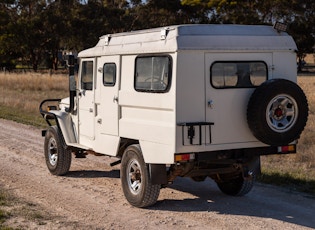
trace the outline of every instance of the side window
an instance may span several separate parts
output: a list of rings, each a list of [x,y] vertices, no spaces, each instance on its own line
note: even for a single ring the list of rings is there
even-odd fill
[[[258,86],[268,79],[268,71],[266,63],[261,61],[246,61],[242,62],[214,62],[210,68],[210,75],[211,83],[214,88],[245,88],[256,87]]]
[[[84,61],[82,62],[81,77],[81,89],[86,90],[93,90],[93,61]]]
[[[136,91],[149,92],[167,92],[169,88],[170,84],[171,74],[171,68],[172,64],[170,56],[141,56],[136,58],[135,69],[135,81],[134,86]]]
[[[105,63],[103,67],[103,85],[106,86],[114,86],[116,82],[116,64],[114,63]]]

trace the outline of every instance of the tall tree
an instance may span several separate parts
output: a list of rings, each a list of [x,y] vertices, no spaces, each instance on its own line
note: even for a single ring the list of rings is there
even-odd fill
[[[14,39],[16,36],[13,25],[14,21],[12,19],[15,15],[14,2],[16,1],[12,0],[0,0],[0,66],[3,67],[10,68],[15,65],[14,64],[14,59],[16,59],[18,55],[19,51],[18,47]]]
[[[105,34],[155,27],[186,23],[226,23],[249,24],[272,24],[278,20],[290,24],[289,33],[294,36],[299,48],[298,56],[302,59],[304,54],[311,51],[314,44],[315,11],[314,0],[205,0],[81,0],[0,0],[0,64],[19,58],[30,61],[35,71],[43,60],[47,60],[48,66],[56,68],[58,50],[81,50],[95,45],[99,37]]]
[[[202,10],[199,11],[201,18],[206,12],[210,22],[219,23],[254,24],[273,24],[277,21],[281,21],[290,25],[289,28],[289,32],[294,38],[299,49],[298,55],[301,60],[305,54],[305,53],[312,52],[314,46],[315,26],[315,4],[314,0],[266,0],[262,1],[258,0],[182,0],[181,3],[184,6]],[[192,17],[196,18],[198,17],[194,16]]]
[[[184,13],[182,9],[182,4],[181,6],[180,0],[149,0],[141,4],[137,4],[130,10],[132,18],[132,22],[130,25],[130,30],[149,28],[156,27],[160,27],[175,24],[188,23],[189,20]]]
[[[7,12],[9,12],[8,16],[10,20],[9,21],[6,26],[6,29],[2,37],[4,38],[3,42],[7,45],[6,52],[13,53],[23,58],[30,59],[34,70],[37,70],[38,64],[39,59],[40,59],[44,44],[43,43],[43,37],[44,31],[42,27],[41,20],[41,14],[43,9],[46,5],[46,2],[43,0],[34,1],[30,0],[21,0],[19,1],[15,1],[14,4],[6,4],[5,7]]]
[[[294,15],[294,19],[291,23],[289,29],[289,33],[293,36],[298,47],[298,53],[297,51],[298,61],[298,67],[300,72],[302,67],[302,62],[307,53],[313,53],[315,45],[315,2],[311,0],[305,0],[303,1],[296,1],[294,10],[295,14]]]

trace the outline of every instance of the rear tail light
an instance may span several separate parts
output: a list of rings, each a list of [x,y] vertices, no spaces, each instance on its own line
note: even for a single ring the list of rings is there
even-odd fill
[[[287,146],[279,146],[278,149],[278,153],[295,153],[296,151],[296,145],[289,145]]]
[[[195,155],[194,153],[190,153],[188,154],[181,154],[175,155],[175,162],[190,161],[194,160],[195,159]]]

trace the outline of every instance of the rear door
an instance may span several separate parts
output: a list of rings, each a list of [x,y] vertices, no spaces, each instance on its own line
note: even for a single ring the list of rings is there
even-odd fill
[[[205,56],[205,74],[206,96],[206,122],[213,122],[214,124],[211,128],[211,144],[215,145],[224,144],[240,143],[256,141],[248,127],[246,115],[248,101],[255,88],[265,81],[271,73],[267,71],[272,69],[272,53],[232,53],[227,54],[221,53],[207,53]]]
[[[94,145],[94,150],[99,153],[115,156],[117,152],[120,138],[119,137],[118,127],[120,114],[119,113],[119,100],[118,95],[119,91],[120,79],[120,56],[105,56],[97,58],[97,72],[96,76],[95,99],[95,111],[96,109],[95,118],[95,131],[96,139]]]
[[[96,94],[97,98],[96,100],[97,108],[97,125],[101,127],[99,130],[101,134],[113,135],[118,136],[118,125],[119,113],[118,100],[119,80],[120,68],[119,70],[120,62],[120,56],[105,56],[97,59],[98,72],[97,75],[97,90]]]
[[[87,59],[82,59],[80,64],[81,66],[79,76],[79,84],[78,103],[78,107],[79,113],[78,111],[79,127],[78,125],[79,133],[79,144],[90,146],[89,140],[90,141],[95,139],[94,126],[95,111],[94,100],[94,93],[95,89],[94,85],[95,71],[95,58],[85,58]]]

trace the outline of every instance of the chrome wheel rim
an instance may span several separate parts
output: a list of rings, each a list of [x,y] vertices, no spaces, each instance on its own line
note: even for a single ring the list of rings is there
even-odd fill
[[[48,153],[49,163],[53,166],[55,166],[57,164],[58,156],[58,152],[56,140],[54,138],[50,138],[48,145]]]
[[[274,131],[281,133],[285,132],[291,129],[291,128],[296,122],[298,114],[298,107],[295,99],[290,96],[285,94],[280,94],[282,95],[278,95],[272,99],[269,103],[267,107],[266,114],[266,119],[269,127]]]
[[[141,191],[142,183],[142,173],[140,165],[138,161],[134,159],[131,161],[130,161],[127,167],[127,178],[128,186],[131,192],[136,195],[137,194]]]

